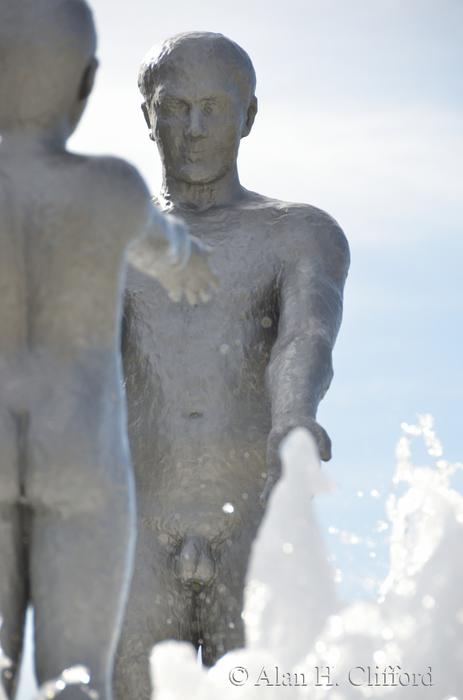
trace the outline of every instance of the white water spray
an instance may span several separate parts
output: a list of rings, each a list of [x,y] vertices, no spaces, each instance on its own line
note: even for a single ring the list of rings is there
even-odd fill
[[[360,601],[342,608],[333,591],[333,576],[329,570],[311,510],[311,494],[327,488],[310,434],[300,429],[293,431],[282,446],[283,476],[273,492],[253,549],[248,575],[246,605],[243,613],[246,629],[246,648],[228,653],[210,670],[197,667],[194,649],[186,643],[166,642],[154,648],[151,663],[155,700],[232,700],[282,700],[286,697],[315,700],[354,700],[362,698],[393,698],[397,700],[460,700],[463,696],[463,497],[451,487],[451,476],[463,466],[442,460],[442,447],[432,428],[432,417],[426,414],[415,426],[402,425],[404,433],[396,447],[397,464],[393,482],[407,488],[401,498],[392,493],[387,502],[387,517],[390,522],[390,571],[382,585],[379,602]],[[422,436],[429,456],[439,458],[434,467],[414,467],[409,458],[412,437]]]

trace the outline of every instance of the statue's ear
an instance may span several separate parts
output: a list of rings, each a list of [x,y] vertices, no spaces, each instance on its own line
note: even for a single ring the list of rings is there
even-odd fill
[[[149,112],[146,102],[142,102],[141,107],[144,117],[149,129],[151,130],[151,126]]]
[[[93,87],[95,75],[96,71],[98,67],[98,61],[96,57],[92,57],[83,74],[79,91],[78,96],[79,101],[87,99]]]
[[[247,111],[246,120],[245,124],[242,130],[242,135],[241,133],[242,138],[247,136],[250,132],[254,122],[258,109],[258,104],[256,96],[253,96]]]
[[[151,122],[149,110],[147,105],[145,101],[141,104],[141,108],[146,122],[149,129],[149,138],[153,141],[155,141],[155,138],[152,125]]]

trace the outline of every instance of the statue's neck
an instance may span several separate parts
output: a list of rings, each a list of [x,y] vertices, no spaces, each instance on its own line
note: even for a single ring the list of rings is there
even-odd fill
[[[192,183],[170,177],[164,173],[163,184],[160,195],[160,199],[165,208],[173,211],[187,208],[202,211],[215,207],[232,205],[243,198],[245,192],[240,183],[236,167],[232,172],[216,181],[208,183]]]
[[[7,150],[35,152],[36,151],[65,150],[66,138],[58,131],[37,130],[24,128],[25,129],[0,129],[0,142],[2,149]]]

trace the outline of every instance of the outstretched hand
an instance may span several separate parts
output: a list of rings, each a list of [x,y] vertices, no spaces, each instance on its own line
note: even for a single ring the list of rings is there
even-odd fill
[[[129,250],[128,256],[132,265],[144,272],[156,278],[164,287],[173,301],[179,302],[184,295],[191,306],[199,300],[205,302],[209,300],[211,291],[220,289],[218,279],[211,269],[207,259],[211,252],[197,239],[189,234],[188,229],[182,220],[173,216],[165,217],[152,208],[153,225],[146,235],[134,241]]]
[[[209,251],[199,240],[190,235],[191,247],[190,254],[187,262],[182,268],[175,270],[163,270],[158,276],[159,281],[163,284],[171,299],[176,302],[180,302],[184,294],[190,305],[194,305],[199,300],[206,303],[210,298],[212,289],[216,291],[219,289],[219,282],[217,277],[211,270],[207,259],[210,255]]]
[[[281,466],[279,452],[279,447],[281,442],[292,429],[296,427],[305,427],[314,437],[319,449],[321,459],[328,462],[331,458],[331,441],[324,428],[317,423],[314,419],[306,419],[300,422],[283,427],[275,427],[270,431],[267,443],[267,477],[260,498],[261,505],[265,507],[269,496],[275,484],[279,479],[281,471]]]

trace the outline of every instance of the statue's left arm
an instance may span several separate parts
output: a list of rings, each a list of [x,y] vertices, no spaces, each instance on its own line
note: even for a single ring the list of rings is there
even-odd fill
[[[342,319],[343,290],[349,265],[349,249],[345,236],[334,220],[321,212],[316,218],[307,222],[307,236],[298,234],[296,243],[288,242],[279,280],[279,314],[278,335],[271,354],[266,380],[272,411],[272,427],[268,442],[268,468],[270,477],[274,479],[279,469],[278,447],[280,442],[291,429],[298,426],[306,427],[313,435],[318,445],[321,457],[325,462],[331,458],[331,443],[326,431],[315,421],[318,405],[329,387],[333,375],[332,364],[332,352]]]

